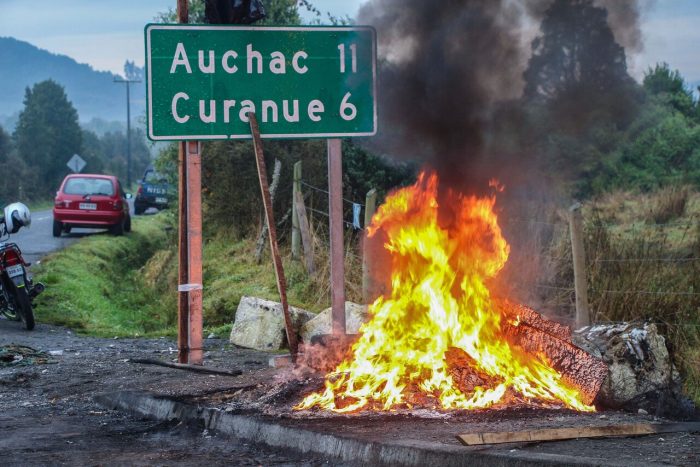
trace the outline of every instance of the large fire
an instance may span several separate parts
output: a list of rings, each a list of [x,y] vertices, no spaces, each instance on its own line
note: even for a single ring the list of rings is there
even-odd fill
[[[567,385],[542,355],[530,354],[513,344],[504,332],[502,323],[511,318],[501,312],[489,288],[490,283],[507,262],[509,247],[502,234],[494,211],[495,197],[482,198],[451,193],[444,196],[452,211],[447,220],[438,218],[438,176],[422,173],[414,185],[399,190],[390,195],[376,213],[368,230],[370,237],[382,232],[388,238],[384,245],[391,259],[391,291],[388,297],[379,297],[370,307],[371,320],[361,328],[359,338],[352,348],[352,355],[325,377],[325,389],[307,396],[296,408],[301,409],[316,407],[337,412],[350,412],[362,410],[388,410],[418,406],[440,409],[473,409],[504,405],[514,402],[563,406],[582,411],[594,410],[583,402],[578,390]],[[477,383],[466,389],[457,386],[448,356],[455,352],[462,355],[462,361],[469,362]]]

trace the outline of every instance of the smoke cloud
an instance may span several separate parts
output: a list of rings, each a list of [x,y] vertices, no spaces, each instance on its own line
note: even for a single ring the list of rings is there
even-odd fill
[[[455,188],[469,190],[486,186],[486,180],[503,173],[505,168],[515,173],[533,158],[525,149],[504,151],[501,146],[503,134],[493,130],[507,126],[521,127],[517,110],[510,113],[504,104],[518,99],[523,95],[525,71],[532,53],[532,41],[538,34],[543,15],[556,2],[595,4],[608,9],[608,22],[617,41],[633,52],[641,49],[638,2],[629,0],[448,0],[436,2],[421,0],[371,0],[360,9],[358,23],[372,25],[378,30],[380,67],[379,86],[380,135],[371,145],[385,154],[423,161],[439,172],[442,181]],[[509,143],[511,149],[520,146],[517,136]]]

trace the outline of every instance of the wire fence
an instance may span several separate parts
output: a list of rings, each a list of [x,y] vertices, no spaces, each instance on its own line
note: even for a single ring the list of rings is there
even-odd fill
[[[672,343],[698,341],[700,323],[700,222],[694,219],[687,221],[617,223],[603,222],[595,218],[584,219],[585,269],[586,289],[593,322],[643,321],[663,326]],[[537,304],[558,314],[573,318],[576,306],[570,227],[565,221],[503,217],[503,223],[517,229],[517,236],[525,236],[530,242],[523,242],[528,250],[518,252],[518,245],[511,245],[511,256],[517,264],[531,265],[532,274],[518,287]],[[539,239],[538,232],[547,231]]]
[[[700,324],[691,314],[700,315],[700,221],[638,222],[620,224],[585,218],[585,272],[588,295],[593,321],[637,321],[641,319],[674,329],[696,330]],[[504,232],[511,246],[511,257],[508,263],[514,263],[510,287],[539,307],[573,319],[576,306],[571,241],[571,226],[566,218],[538,206],[541,215],[537,217],[499,215]],[[301,185],[308,201],[306,208],[311,215],[328,218],[328,190],[302,181]],[[363,213],[366,208],[365,203],[343,197],[343,224],[349,228],[354,228],[358,239],[362,237],[363,225],[358,230],[358,205]],[[358,243],[354,246],[346,244],[346,259],[358,263],[362,261],[362,251]],[[329,247],[327,231],[321,226],[316,232],[319,246],[324,249]]]
[[[346,226],[354,229],[360,231],[364,230],[361,220],[362,211],[366,208],[364,203],[358,201],[354,201],[343,197],[342,199],[344,203],[351,206],[351,210],[349,212],[350,216],[353,220],[352,222],[347,220],[349,214],[347,213],[344,206],[343,213],[343,222]],[[314,207],[317,204],[313,202],[305,208],[313,213],[329,218],[330,214],[327,210]],[[301,180],[301,186],[309,189],[313,192],[324,193],[326,197],[330,194],[328,190],[315,186]],[[355,212],[354,206],[358,206],[361,208]]]

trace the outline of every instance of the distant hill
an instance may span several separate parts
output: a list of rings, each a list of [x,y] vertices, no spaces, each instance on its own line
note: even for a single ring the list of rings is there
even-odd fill
[[[23,108],[23,101],[26,87],[50,78],[64,86],[69,99],[77,109],[81,122],[87,122],[94,118],[109,121],[124,121],[126,117],[126,92],[123,84],[112,83],[116,75],[109,72],[96,71],[88,65],[79,63],[67,56],[54,54],[28,43],[8,37],[0,37],[0,113],[0,122],[5,121]],[[131,116],[134,121],[143,115],[145,108],[145,86],[143,83],[131,86]],[[15,128],[6,128],[10,133]]]

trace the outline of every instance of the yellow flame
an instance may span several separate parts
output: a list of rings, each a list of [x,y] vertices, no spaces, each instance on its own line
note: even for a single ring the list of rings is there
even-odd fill
[[[371,320],[361,328],[359,338],[352,348],[352,355],[325,377],[325,389],[307,396],[295,409],[316,407],[337,412],[351,412],[361,410],[388,410],[413,406],[417,392],[430,407],[445,409],[468,409],[485,408],[504,403],[516,393],[525,401],[560,404],[581,411],[590,411],[594,409],[583,403],[577,389],[566,386],[558,372],[551,367],[543,356],[529,354],[510,343],[500,328],[502,316],[494,304],[487,284],[505,265],[510,249],[502,234],[494,211],[495,197],[481,198],[450,193],[447,197],[452,220],[438,222],[437,176],[421,174],[415,185],[397,191],[390,195],[375,215],[368,230],[371,237],[381,230],[389,239],[384,245],[392,260],[392,289],[389,297],[380,297],[370,306]],[[444,356],[450,347],[461,349],[473,359],[479,372],[497,381],[489,387],[476,386],[469,394],[462,393],[454,383]]]

